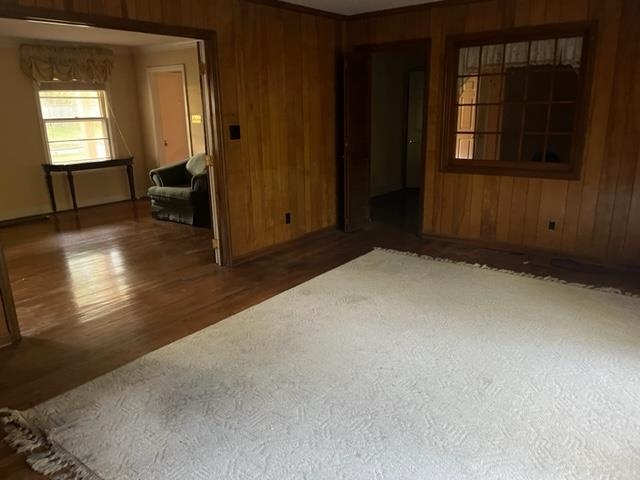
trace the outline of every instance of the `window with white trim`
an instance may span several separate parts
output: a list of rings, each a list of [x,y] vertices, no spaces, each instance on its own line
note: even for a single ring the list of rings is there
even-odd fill
[[[102,90],[76,89],[57,89],[53,88],[40,88],[38,93],[42,123],[51,164],[65,164],[102,161],[112,159],[112,146],[108,121],[106,91]]]

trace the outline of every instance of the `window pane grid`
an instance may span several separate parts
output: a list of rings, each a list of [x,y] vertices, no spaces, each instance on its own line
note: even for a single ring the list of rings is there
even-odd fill
[[[58,123],[71,122],[69,123],[78,122],[105,121],[105,117],[74,117],[68,118],[65,117],[61,118],[47,118],[43,121],[48,124],[51,123]],[[560,102],[554,102],[557,103],[562,103]]]
[[[575,85],[581,80],[582,38],[573,37],[558,37],[515,43],[504,42],[463,48],[464,56],[460,52],[456,80],[458,87],[458,96],[455,103],[460,125],[460,118],[473,118],[473,131],[456,129],[456,158],[474,160],[486,157],[487,149],[494,151],[495,160],[526,162],[569,162],[568,154],[559,158],[558,150],[566,154],[566,144],[561,148],[556,145],[556,151],[552,151],[550,142],[557,142],[562,138],[571,140],[577,101],[577,88],[571,89],[573,83],[567,83],[562,92],[555,94],[560,70],[566,78],[565,83],[575,78]],[[515,73],[522,79],[521,100],[507,99],[506,90],[510,73]],[[514,138],[517,149],[510,154],[512,158],[505,158],[508,153],[503,151],[505,138]],[[462,90],[470,81],[477,85],[474,98],[470,101],[468,94],[463,99]],[[515,109],[519,117],[509,121],[505,118],[505,107]],[[559,49],[560,39],[564,39],[563,50]],[[519,122],[520,127],[507,130]],[[507,66],[507,55],[511,63]],[[573,94],[573,99],[565,98]],[[535,126],[540,128],[526,128]]]
[[[47,140],[50,159],[53,164],[62,164],[108,160],[112,157],[105,103],[105,92],[101,90],[41,90],[39,94],[44,129]]]
[[[551,118],[551,102],[553,98],[553,94],[554,84],[556,70],[555,67],[551,74],[551,79],[548,99],[549,103],[547,106],[547,115],[545,129],[544,146],[543,150],[542,161],[546,163],[549,157],[548,153],[549,145],[549,130]],[[555,66],[557,58],[558,43],[557,39],[554,39],[554,66]]]
[[[108,140],[108,137],[98,137],[94,138],[77,138],[61,140],[54,140],[47,142],[50,144],[59,143],[80,142],[93,141],[104,140]]]
[[[40,93],[39,97],[42,99],[66,99],[68,98],[76,100],[77,99],[81,99],[96,100],[100,99],[100,96],[67,96],[53,95],[49,95],[45,93]]]
[[[99,98],[105,90],[85,90],[79,88],[75,90],[63,89],[50,89],[45,87],[40,90],[40,97],[67,98],[79,98],[84,97],[95,98]]]
[[[45,128],[49,143],[60,141],[71,141],[85,139],[103,139],[108,138],[108,132],[106,122],[102,119],[96,120],[76,120],[64,122],[50,121],[45,121]]]

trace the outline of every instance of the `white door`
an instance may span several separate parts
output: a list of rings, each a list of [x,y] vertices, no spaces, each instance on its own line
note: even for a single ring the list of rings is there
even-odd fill
[[[184,160],[190,156],[191,151],[187,101],[185,93],[185,80],[183,70],[151,70],[151,80],[152,99],[154,106],[158,160],[160,165],[169,165]]]

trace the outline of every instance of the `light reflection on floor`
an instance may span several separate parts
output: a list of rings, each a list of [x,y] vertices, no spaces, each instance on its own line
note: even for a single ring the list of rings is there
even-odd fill
[[[97,250],[65,255],[65,262],[71,281],[71,290],[72,298],[78,309],[85,313],[90,312],[94,315],[103,311],[108,311],[114,309],[114,304],[123,302],[131,297],[131,289],[126,274],[125,263],[121,252],[117,247],[106,251]]]

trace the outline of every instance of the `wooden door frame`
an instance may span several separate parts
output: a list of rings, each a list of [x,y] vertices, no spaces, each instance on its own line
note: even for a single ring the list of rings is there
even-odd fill
[[[4,317],[9,335],[9,340],[15,345],[21,341],[21,334],[16,312],[15,305],[8,273],[7,265],[3,250],[0,245],[0,309],[3,309]],[[0,347],[5,346],[0,343]]]
[[[354,215],[351,209],[352,201],[352,195],[347,195],[347,191],[352,193],[350,187],[352,180],[352,166],[354,161],[353,148],[354,142],[352,117],[357,117],[350,107],[354,93],[351,83],[351,76],[353,71],[361,71],[353,69],[353,65],[363,58],[366,59],[366,89],[367,100],[365,104],[367,118],[371,118],[371,93],[370,89],[371,83],[371,67],[370,56],[361,52],[345,52],[342,61],[342,82],[338,84],[343,86],[342,130],[342,156],[341,154],[342,164],[338,170],[341,174],[338,185],[339,190],[338,202],[341,206],[341,227],[346,232],[352,232],[366,227],[370,222],[370,204],[367,205],[366,219],[360,218],[361,226],[356,218],[356,224],[354,228]],[[367,151],[370,156],[371,130],[371,124],[366,131],[366,138]],[[366,172],[367,197],[369,196],[370,182],[370,167]],[[369,158],[367,164],[371,163]]]
[[[222,128],[221,95],[220,91],[217,34],[215,30],[195,28],[129,19],[125,18],[65,11],[56,9],[0,4],[0,17],[21,20],[38,20],[125,31],[190,38],[203,42],[206,61],[205,68],[210,94],[208,99],[202,99],[210,105],[211,118],[204,116],[207,153],[214,156],[215,190],[220,237],[219,244],[222,265],[230,266],[232,262],[232,249],[230,229],[226,159],[222,139]],[[211,122],[212,128],[206,129],[206,122]],[[206,133],[209,129],[212,133],[213,139]]]
[[[146,78],[153,115],[152,120],[155,138],[156,158],[159,158],[160,138],[160,133],[157,117],[159,112],[156,104],[158,93],[153,87],[152,80],[157,73],[172,72],[177,72],[181,74],[182,78],[181,84],[184,98],[184,107],[189,156],[193,156],[193,146],[190,116],[190,107],[187,93],[187,78],[185,64],[173,64],[167,65],[146,67]],[[192,47],[197,48],[196,43]]]
[[[429,91],[430,80],[431,38],[420,38],[418,39],[406,40],[382,43],[364,44],[359,44],[352,46],[352,51],[365,52],[371,56],[375,53],[410,49],[415,48],[424,49],[425,54],[424,61],[424,77],[423,123],[422,144],[420,175],[420,187],[418,211],[418,226],[416,234],[419,236],[423,234],[424,215],[424,205],[426,181],[425,177],[427,170],[426,166],[427,158],[426,150],[427,142],[427,130]],[[347,200],[347,192],[342,192],[346,202]],[[370,74],[369,79],[370,84],[369,88],[370,92],[372,79]],[[372,120],[370,114],[369,123]]]

